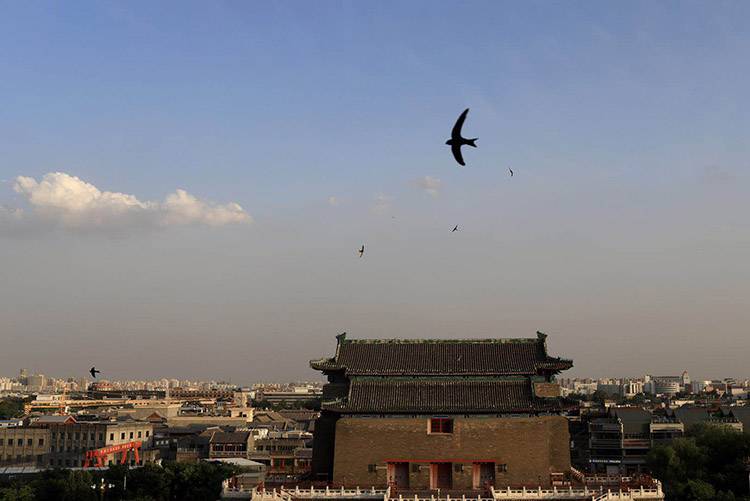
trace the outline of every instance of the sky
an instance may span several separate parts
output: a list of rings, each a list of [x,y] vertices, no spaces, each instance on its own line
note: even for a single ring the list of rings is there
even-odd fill
[[[573,359],[575,367],[562,376],[617,376],[678,373],[687,368],[693,377],[749,377],[750,326],[750,104],[750,39],[748,2],[388,2],[9,2],[0,2],[0,375],[13,376],[21,367],[55,376],[82,376],[95,364],[105,378],[134,379],[153,377],[224,379],[240,382],[318,378],[307,360],[334,354],[336,334],[346,331],[353,338],[451,338],[530,337],[546,331],[550,353]],[[466,168],[455,164],[445,143],[456,117],[470,107],[463,133],[478,138],[478,149],[465,148]]]

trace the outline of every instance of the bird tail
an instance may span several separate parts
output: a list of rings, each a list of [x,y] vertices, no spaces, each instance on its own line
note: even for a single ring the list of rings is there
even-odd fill
[[[472,139],[468,139],[466,140],[466,144],[471,146],[473,147],[477,147],[476,143],[474,142],[479,139],[478,138],[474,138]]]

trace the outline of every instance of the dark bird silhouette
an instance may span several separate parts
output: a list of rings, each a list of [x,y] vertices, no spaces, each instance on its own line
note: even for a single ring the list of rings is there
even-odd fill
[[[462,156],[461,146],[466,145],[477,147],[475,142],[478,138],[467,139],[461,136],[461,132],[464,122],[469,111],[468,107],[458,118],[451,132],[451,138],[444,144],[451,145],[451,150],[455,159],[461,166],[466,166]]]
[[[509,168],[510,175],[512,178],[514,174],[512,169]]]
[[[362,245],[358,252],[360,258],[363,257],[365,247],[366,246]]]
[[[458,231],[458,225],[456,225],[452,230],[451,232],[455,232]]]
[[[96,374],[102,372],[100,371],[95,369],[95,367],[91,367],[90,372],[91,376],[94,378],[96,378]]]

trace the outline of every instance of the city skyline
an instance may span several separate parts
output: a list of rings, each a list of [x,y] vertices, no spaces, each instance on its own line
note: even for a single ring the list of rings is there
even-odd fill
[[[4,96],[0,134],[0,373],[14,374],[21,364],[57,374],[85,374],[93,364],[107,377],[166,373],[188,378],[245,380],[312,378],[306,361],[322,356],[336,334],[346,331],[354,338],[515,338],[550,333],[550,351],[568,354],[576,363],[570,374],[592,375],[696,372],[707,377],[743,374],[750,345],[749,197],[750,119],[746,90],[750,85],[750,35],[745,26],[750,3],[631,2],[617,6],[586,1],[574,4],[476,2],[471,8],[446,11],[426,2],[362,4],[180,4],[78,2],[68,5],[13,3],[0,16],[0,92]],[[459,112],[471,108],[464,131],[479,147],[466,152],[467,167],[457,166],[445,142]]]
[[[127,376],[116,378],[99,377],[94,379],[89,376],[57,375],[24,368],[27,375],[38,376],[44,376],[47,381],[54,380],[59,383],[73,381],[85,381],[90,384],[98,381],[118,384],[139,383],[156,383],[168,381],[171,388],[178,385],[174,382],[184,385],[213,384],[223,386],[250,387],[258,385],[276,385],[287,386],[311,384],[323,384],[326,380],[312,372],[309,378],[289,379],[262,379],[243,381],[213,378],[203,379],[190,378],[174,375],[137,376]],[[656,378],[665,377],[679,377],[686,373],[691,380],[704,382],[715,381],[736,381],[740,386],[750,381],[750,374],[722,374],[705,377],[701,375],[692,375],[688,369],[674,373],[652,371],[638,375],[594,375],[576,374],[571,370],[566,376],[559,379],[560,382],[573,381],[582,382],[588,380],[593,382],[614,381],[626,381],[643,380],[648,377]],[[15,375],[0,373],[0,382],[4,380],[19,380],[18,370]]]

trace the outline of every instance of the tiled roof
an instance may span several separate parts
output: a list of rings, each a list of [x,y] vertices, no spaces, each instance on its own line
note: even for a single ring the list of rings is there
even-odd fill
[[[217,432],[212,435],[211,442],[214,443],[246,443],[250,435],[250,432]]]
[[[426,412],[430,413],[473,412],[499,413],[512,412],[555,411],[560,409],[560,400],[535,398],[532,393],[531,383],[526,380],[476,379],[398,379],[394,378],[382,379],[367,379],[355,378],[352,382],[348,399],[335,402],[324,402],[322,408],[339,412],[380,413]]]
[[[674,409],[674,414],[680,422],[682,422],[686,428],[708,420],[712,417],[707,408],[703,407],[697,407],[685,405],[678,408]]]
[[[729,408],[729,412],[739,421],[743,423],[743,425],[745,432],[750,432],[750,405],[743,406],[734,406]]]
[[[611,414],[619,418],[623,425],[623,432],[628,434],[647,433],[651,422],[652,414],[648,411],[642,408],[630,407],[615,407],[610,409]]]
[[[45,415],[41,416],[33,422],[38,425],[45,424],[69,424],[76,423],[75,417],[68,415]]]
[[[458,375],[492,375],[535,374],[540,370],[560,371],[572,367],[572,361],[564,359],[549,357],[546,351],[545,334],[538,333],[538,338],[506,339],[413,340],[349,340],[340,335],[335,357],[311,361],[311,367],[323,371],[344,370],[347,375],[436,375],[443,374]]]

